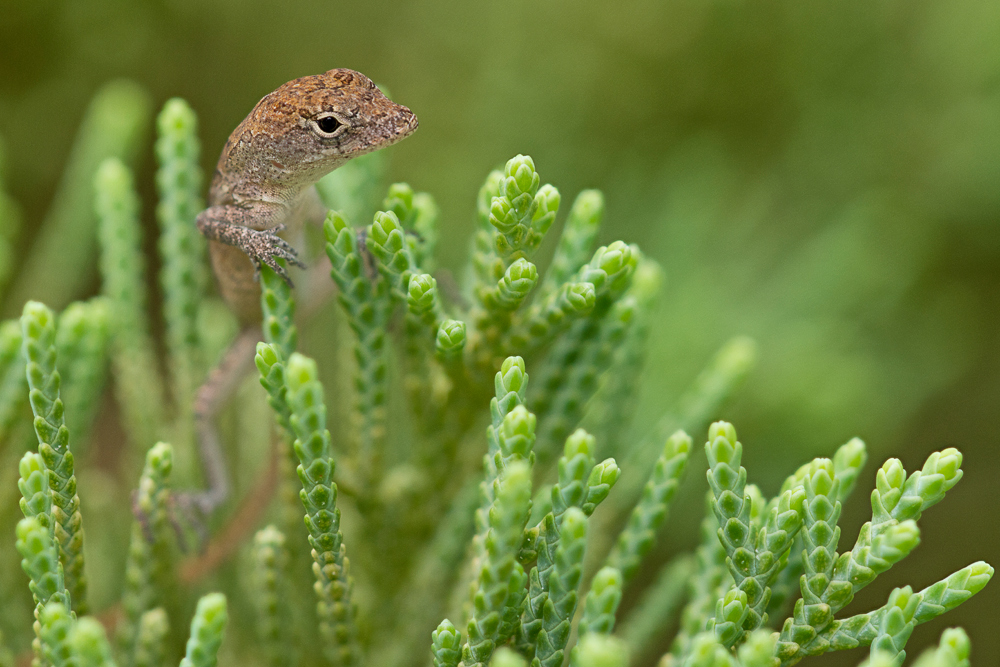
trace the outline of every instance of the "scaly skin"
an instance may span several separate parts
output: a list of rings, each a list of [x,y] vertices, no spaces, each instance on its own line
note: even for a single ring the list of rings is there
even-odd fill
[[[348,69],[333,69],[323,74],[299,78],[285,84],[263,98],[231,134],[220,156],[209,194],[209,207],[197,217],[198,227],[208,240],[213,269],[222,295],[244,325],[260,321],[260,290],[256,279],[262,262],[289,281],[286,271],[274,261],[279,257],[300,266],[295,249],[277,234],[286,230],[293,232],[314,200],[312,184],[352,158],[391,145],[411,134],[419,126],[416,116],[407,108],[388,100],[366,76]]]
[[[367,77],[349,69],[333,69],[323,74],[299,78],[285,84],[263,98],[231,134],[220,156],[209,193],[209,207],[197,216],[198,228],[208,240],[212,266],[222,295],[241,322],[243,331],[196,394],[194,412],[201,457],[209,488],[204,492],[176,497],[177,506],[190,515],[193,509],[205,516],[228,497],[229,487],[222,450],[214,424],[215,415],[231,396],[244,374],[253,368],[253,349],[259,337],[261,315],[259,273],[261,263],[270,267],[291,285],[290,277],[277,259],[301,266],[294,248],[277,234],[286,231],[294,235],[302,220],[319,205],[313,184],[350,159],[391,145],[411,134],[419,124],[410,110],[387,99]],[[194,517],[199,530],[205,526]]]

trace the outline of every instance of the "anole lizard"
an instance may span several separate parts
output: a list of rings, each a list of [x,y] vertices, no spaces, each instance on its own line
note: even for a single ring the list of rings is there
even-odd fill
[[[334,69],[322,74],[294,79],[264,97],[231,134],[221,154],[210,188],[209,207],[197,217],[197,227],[208,240],[213,270],[222,295],[242,323],[243,330],[196,395],[195,414],[201,454],[209,490],[185,499],[206,515],[228,496],[228,481],[213,418],[233,392],[246,371],[252,367],[253,350],[260,335],[260,288],[257,280],[261,264],[265,264],[291,284],[289,276],[276,258],[301,266],[294,248],[277,234],[286,230],[293,233],[317,202],[314,185],[319,179],[354,157],[389,146],[417,130],[417,117],[407,108],[389,100],[366,76],[348,69]]]

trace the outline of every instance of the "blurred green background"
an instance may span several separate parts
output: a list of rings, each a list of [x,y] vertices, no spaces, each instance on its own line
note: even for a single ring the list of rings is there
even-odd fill
[[[667,289],[656,319],[635,434],[642,434],[726,338],[744,332],[760,343],[759,365],[725,417],[738,426],[750,473],[769,493],[801,462],[859,435],[872,453],[857,495],[845,510],[843,545],[849,543],[869,510],[863,492],[886,456],[898,456],[912,470],[932,451],[954,445],[966,453],[966,479],[922,520],[924,546],[865,592],[851,609],[877,605],[896,584],[923,587],[977,558],[1000,564],[1000,503],[997,420],[1000,415],[1000,3],[983,0],[812,3],[720,0],[320,2],[78,0],[74,2],[3,0],[0,11],[0,133],[6,144],[6,188],[24,210],[20,246],[29,248],[54,191],[84,110],[92,94],[109,79],[128,76],[149,90],[157,108],[172,95],[185,97],[201,116],[204,168],[210,170],[227,135],[260,97],[288,79],[337,67],[357,68],[382,84],[420,117],[420,132],[391,150],[391,177],[435,194],[443,213],[442,263],[459,270],[471,232],[476,191],[488,171],[516,153],[532,154],[543,178],[569,198],[584,187],[598,187],[608,196],[603,240],[637,241],[668,273]],[[994,628],[1000,593],[996,583],[960,609],[915,631],[911,655],[950,625],[965,625],[973,639],[975,665],[1000,664],[1000,641]],[[671,521],[672,551],[694,543],[702,477],[688,479],[691,519],[679,507]],[[152,230],[152,145],[148,142],[139,177]],[[856,664],[862,657],[856,652],[815,660],[816,665]],[[5,303],[4,316],[20,312],[20,303]]]

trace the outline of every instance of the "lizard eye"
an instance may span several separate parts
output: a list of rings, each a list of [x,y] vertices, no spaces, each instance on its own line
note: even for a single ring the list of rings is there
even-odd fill
[[[338,136],[346,129],[346,125],[333,115],[324,115],[313,120],[313,126],[315,131],[320,137],[327,138],[332,138]]]

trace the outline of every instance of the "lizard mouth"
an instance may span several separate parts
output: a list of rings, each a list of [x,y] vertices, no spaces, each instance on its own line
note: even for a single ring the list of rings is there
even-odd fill
[[[420,126],[416,115],[406,107],[394,104],[387,117],[383,117],[381,123],[376,125],[369,130],[368,138],[365,145],[353,153],[354,156],[367,153],[396,144],[414,132]]]
[[[418,120],[415,114],[406,107],[400,105],[398,109],[400,116],[400,122],[396,124],[394,141],[397,141],[413,133],[418,128],[419,124]]]

